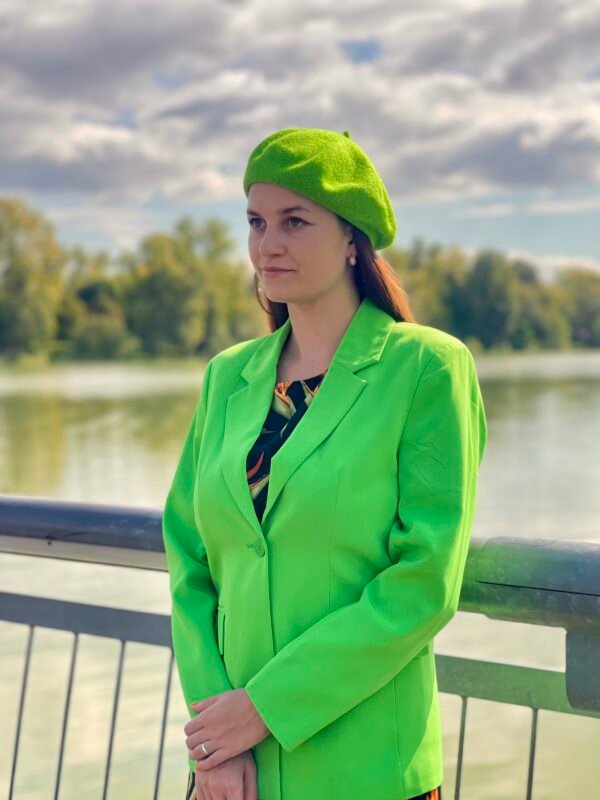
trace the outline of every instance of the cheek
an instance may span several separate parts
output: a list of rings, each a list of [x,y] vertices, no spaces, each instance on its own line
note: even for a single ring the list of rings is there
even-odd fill
[[[258,241],[256,237],[249,233],[248,238],[248,251],[250,259],[255,264],[257,263],[258,255]]]

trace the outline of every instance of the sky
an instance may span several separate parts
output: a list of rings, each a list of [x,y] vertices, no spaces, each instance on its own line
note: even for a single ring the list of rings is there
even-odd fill
[[[550,280],[560,266],[575,263],[600,271],[600,0],[501,0],[384,0],[380,2],[309,0],[298,3],[233,0],[126,0],[0,0],[0,197],[19,197],[51,221],[62,244],[106,249],[113,254],[135,248],[144,235],[157,230],[168,232],[183,214],[199,221],[216,216],[229,225],[240,258],[248,262],[246,204],[241,181],[250,151],[267,135],[286,126],[323,128],[348,133],[368,154],[386,184],[397,218],[396,246],[407,247],[418,237],[429,243],[458,246],[470,253],[488,246],[533,261],[542,277]]]

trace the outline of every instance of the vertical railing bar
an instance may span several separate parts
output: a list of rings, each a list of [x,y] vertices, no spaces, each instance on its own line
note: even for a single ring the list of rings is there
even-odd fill
[[[170,655],[167,676],[162,718],[157,767],[153,800],[158,800],[158,795],[160,782],[166,725],[168,714],[171,686],[174,658],[173,649],[169,647]]]
[[[457,761],[454,796],[454,800],[460,800],[461,780],[463,757],[467,710],[468,696],[461,696],[461,717]]]
[[[76,661],[79,637],[77,631],[74,634],[72,651],[66,696],[61,735],[60,747],[55,787],[54,800],[58,800],[59,795],[65,743],[69,712]]]
[[[115,727],[119,700],[125,649],[126,640],[120,639],[120,650],[117,677],[113,705],[111,725],[104,781],[102,800],[106,800],[108,787],[108,783],[110,771]]]
[[[532,708],[532,721],[530,739],[530,747],[528,773],[528,778],[526,800],[531,800],[532,796],[533,777],[537,736],[537,724],[538,708]]]
[[[13,796],[17,761],[20,739],[23,712],[27,686],[31,656],[34,631],[35,626],[30,625],[28,636],[20,697],[14,748],[9,789],[8,800],[12,800]]]

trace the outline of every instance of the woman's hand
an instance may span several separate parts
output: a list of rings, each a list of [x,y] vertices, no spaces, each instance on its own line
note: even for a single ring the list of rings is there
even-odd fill
[[[220,800],[225,797],[229,800],[257,800],[257,796],[256,765],[251,751],[246,751],[209,770],[195,771],[196,800]]]
[[[269,731],[250,699],[244,688],[227,691],[210,697],[198,703],[191,703],[191,709],[199,713],[184,726],[189,758],[197,761],[201,770],[208,770],[251,748],[269,735]],[[201,748],[203,743],[209,755]]]

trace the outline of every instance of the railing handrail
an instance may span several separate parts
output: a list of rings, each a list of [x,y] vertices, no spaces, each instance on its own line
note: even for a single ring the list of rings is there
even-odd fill
[[[0,552],[127,567],[167,571],[161,527],[162,510],[56,500],[47,498],[0,494]]]
[[[577,540],[566,542],[547,538],[525,539],[514,537],[476,537],[472,536],[463,581],[459,609],[464,612],[483,613],[493,618],[566,628],[565,622],[576,624],[573,612],[585,611],[584,627],[600,625],[600,544]],[[144,568],[162,571],[167,570],[161,526],[162,510],[56,500],[47,498],[0,494],[0,552],[96,563],[105,565]],[[544,598],[549,591],[557,594],[550,614]]]
[[[483,614],[494,619],[565,628],[566,632],[566,683],[569,700],[575,708],[600,710],[600,682],[595,678],[600,672],[600,545],[583,541],[560,541],[549,539],[526,540],[508,537],[471,537],[458,610]],[[0,552],[166,571],[167,567],[162,536],[162,510],[73,502],[14,495],[0,495]]]
[[[531,721],[526,798],[532,800],[538,712],[549,711],[600,718],[600,545],[582,541],[561,542],[549,539],[522,540],[515,537],[471,538],[458,609],[501,619],[566,628],[566,665],[565,672],[435,654],[436,672],[440,691],[460,696],[461,710],[454,799],[460,798],[468,702],[473,698],[525,706],[531,709]],[[167,567],[162,537],[162,510],[79,503],[13,495],[0,495],[0,552],[166,571]],[[38,627],[72,631],[73,637],[54,797],[59,797],[65,742],[80,634],[100,636],[121,641],[104,778],[103,797],[107,796],[126,646],[130,641],[169,647],[170,652],[153,797],[158,800],[174,658],[170,616],[0,591],[0,620],[29,626],[8,797],[13,795],[34,633]]]

